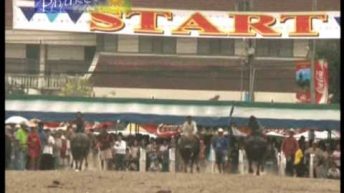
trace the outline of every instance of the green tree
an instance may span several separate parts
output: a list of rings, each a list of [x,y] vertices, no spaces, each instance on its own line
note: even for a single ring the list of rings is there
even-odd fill
[[[70,79],[62,89],[60,94],[63,96],[67,96],[84,97],[89,97],[93,96],[93,86],[89,80],[85,79]]]
[[[328,64],[329,78],[329,94],[333,94],[332,103],[340,103],[340,41],[336,40],[323,40],[317,42],[316,57],[318,59],[326,59]]]

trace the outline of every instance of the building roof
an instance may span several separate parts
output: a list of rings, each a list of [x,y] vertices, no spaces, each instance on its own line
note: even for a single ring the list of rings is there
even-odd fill
[[[242,69],[240,59],[225,59],[197,57],[156,56],[150,55],[100,55],[97,65],[91,77],[91,79],[95,87],[141,88],[172,89],[205,90],[235,90],[239,91],[241,88],[241,80],[243,75],[243,84],[244,88],[248,88],[248,70],[244,71],[242,76]],[[256,69],[256,77],[255,90],[269,92],[295,92],[296,87],[295,78],[295,66],[294,62],[288,62],[260,60],[254,62]]]

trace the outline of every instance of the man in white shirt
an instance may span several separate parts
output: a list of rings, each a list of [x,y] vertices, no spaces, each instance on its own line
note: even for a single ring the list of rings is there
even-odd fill
[[[117,141],[116,141],[114,146],[115,152],[115,160],[116,170],[125,170],[125,164],[124,166],[126,151],[127,146],[125,141],[123,140],[121,135],[118,135],[118,137]]]
[[[196,122],[192,120],[192,117],[191,116],[187,116],[186,118],[186,122],[184,122],[184,123],[181,130],[182,133],[180,134],[183,136],[189,137],[194,136],[196,135],[198,131]]]
[[[55,140],[51,133],[49,129],[47,129],[46,132],[47,139],[47,143],[44,145],[43,150],[41,162],[42,170],[50,170],[54,169],[54,165],[53,148],[55,144]]]

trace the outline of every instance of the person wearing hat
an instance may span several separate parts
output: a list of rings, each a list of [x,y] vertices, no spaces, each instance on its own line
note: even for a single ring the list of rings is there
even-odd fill
[[[17,169],[20,170],[24,170],[26,169],[27,157],[27,144],[28,134],[28,130],[25,124],[26,123],[21,123],[18,129],[15,134],[15,138],[17,142],[18,146],[17,153],[16,158],[17,156]]]
[[[289,132],[289,136],[283,140],[281,147],[281,149],[285,156],[287,161],[286,166],[286,174],[290,176],[293,176],[294,174],[294,161],[296,151],[299,149],[299,145],[297,140],[294,137],[295,131],[294,129],[290,129]]]
[[[227,156],[228,144],[228,138],[224,137],[224,130],[221,128],[219,128],[217,133],[218,133],[216,137],[214,138],[212,142],[212,146],[215,152],[215,160],[220,174],[224,172],[225,158],[226,154]]]
[[[39,134],[38,134],[36,125],[31,125],[31,130],[28,136],[28,150],[30,161],[30,169],[33,170],[37,170],[39,169],[39,165],[38,165],[41,152],[41,144]]]

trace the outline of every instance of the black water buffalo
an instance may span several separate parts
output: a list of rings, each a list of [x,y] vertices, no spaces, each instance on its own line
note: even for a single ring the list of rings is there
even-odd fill
[[[198,161],[199,157],[200,149],[200,141],[197,137],[193,136],[194,137],[180,137],[178,140],[177,149],[178,147],[179,152],[184,163],[184,171],[187,172],[187,167],[190,166],[191,170],[191,174],[193,171],[193,167],[195,163],[197,166],[197,171],[199,171]]]
[[[267,141],[263,137],[258,135],[253,135],[255,136],[250,136],[246,138],[245,143],[245,149],[249,165],[249,173],[253,173],[252,164],[252,162],[256,162],[257,166],[256,173],[258,175],[260,175],[260,170],[261,168],[263,172],[264,170],[264,166],[268,150],[268,145]]]
[[[72,137],[71,142],[71,151],[73,159],[73,162],[76,162],[75,163],[75,167],[77,170],[81,170],[82,168],[83,161],[85,160],[86,164],[86,169],[88,165],[87,161],[87,157],[90,150],[91,144],[91,142],[88,136],[84,133],[77,133]],[[73,165],[73,163],[72,162],[72,167]]]

